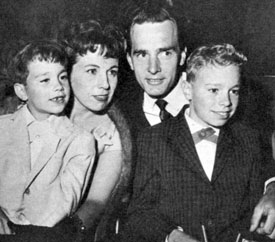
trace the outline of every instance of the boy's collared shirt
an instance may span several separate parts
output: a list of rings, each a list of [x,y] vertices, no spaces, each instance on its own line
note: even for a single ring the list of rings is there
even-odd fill
[[[180,111],[183,107],[184,105],[189,104],[189,102],[186,98],[183,92],[182,86],[185,79],[185,73],[183,73],[177,84],[173,90],[164,98],[163,99],[168,103],[166,107],[166,109],[171,115],[175,117]],[[144,93],[143,110],[147,119],[151,126],[155,125],[161,122],[159,115],[160,114],[160,110],[158,106],[156,104],[157,99],[150,97],[145,91]]]
[[[23,108],[22,106],[23,112],[25,112],[26,122],[29,135],[30,143],[31,165],[32,169],[42,149],[43,145],[47,142],[52,143],[53,139],[51,134],[55,132],[53,127],[54,119],[58,118],[57,116],[53,115],[50,116],[45,120],[40,121],[36,120],[30,112],[26,104]]]
[[[211,181],[211,179],[214,167],[215,159],[217,144],[212,142],[205,139],[202,140],[202,141],[196,144],[195,145],[196,150],[202,166],[209,180]],[[209,127],[204,127],[197,123],[192,119],[190,118],[189,113],[190,109],[188,107],[185,112],[185,117],[190,130],[191,134],[193,134],[200,130]],[[211,127],[215,132],[214,134],[218,136],[220,131],[219,129]]]

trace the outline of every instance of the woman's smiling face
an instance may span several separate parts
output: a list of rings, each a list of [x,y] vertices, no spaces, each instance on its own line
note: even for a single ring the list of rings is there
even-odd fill
[[[98,50],[93,53],[89,51],[83,56],[78,56],[75,63],[72,68],[71,77],[71,84],[72,90],[74,94],[74,100],[83,106],[91,111],[98,112],[104,110],[111,101],[118,82],[118,59],[114,58],[106,58],[99,47]]]

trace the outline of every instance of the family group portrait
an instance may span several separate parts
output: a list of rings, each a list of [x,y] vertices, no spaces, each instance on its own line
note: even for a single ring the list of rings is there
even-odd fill
[[[0,242],[275,242],[275,3],[271,0],[40,0],[1,0],[0,5]]]

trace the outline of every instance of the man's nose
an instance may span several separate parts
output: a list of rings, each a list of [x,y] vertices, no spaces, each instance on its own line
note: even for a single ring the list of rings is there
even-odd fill
[[[155,74],[161,71],[160,62],[158,58],[159,57],[150,57],[148,65],[148,70],[151,74]]]

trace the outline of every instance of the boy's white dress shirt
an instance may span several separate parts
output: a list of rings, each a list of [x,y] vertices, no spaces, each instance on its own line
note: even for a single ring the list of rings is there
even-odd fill
[[[209,180],[211,181],[211,179],[214,167],[216,151],[217,144],[213,142],[203,139],[203,140],[196,144],[195,145],[196,150],[203,168]],[[202,126],[194,121],[194,120],[190,118],[189,113],[190,109],[188,107],[185,112],[185,117],[190,130],[191,134],[193,134],[202,129],[208,128]],[[215,132],[214,134],[218,137],[220,130],[215,128],[211,127]]]

